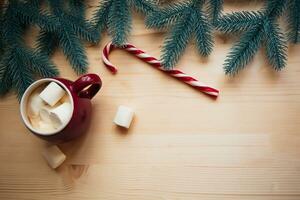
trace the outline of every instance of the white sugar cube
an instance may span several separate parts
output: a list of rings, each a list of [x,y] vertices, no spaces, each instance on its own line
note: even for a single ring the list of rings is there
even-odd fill
[[[45,102],[51,106],[54,106],[65,94],[65,90],[56,83],[55,82],[51,82],[39,95]]]
[[[134,114],[133,110],[131,108],[124,106],[120,105],[122,106],[119,106],[118,110],[114,119],[114,123],[118,125],[119,126],[126,128],[129,128],[133,118]]]
[[[53,146],[46,147],[42,153],[43,157],[45,158],[48,163],[50,167],[54,169],[61,165],[65,160],[66,158],[65,154],[56,146],[55,145]]]

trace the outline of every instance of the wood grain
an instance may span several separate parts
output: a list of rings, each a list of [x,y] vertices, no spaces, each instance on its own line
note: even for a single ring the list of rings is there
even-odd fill
[[[265,59],[263,49],[258,53],[252,63],[236,77],[232,78],[224,76],[222,65],[226,55],[235,40],[216,34],[214,51],[208,59],[201,58],[196,53],[194,43],[190,44],[177,67],[222,91],[220,97],[215,101],[154,69],[122,51],[115,51],[111,56],[111,61],[119,67],[119,73],[115,76],[106,70],[101,61],[101,50],[109,39],[106,35],[98,46],[88,46],[87,53],[90,64],[90,72],[99,74],[103,80],[103,88],[93,101],[94,112],[91,126],[84,137],[60,146],[67,155],[67,161],[56,171],[49,168],[40,153],[45,143],[30,134],[21,123],[18,108],[18,103],[13,94],[8,95],[0,101],[1,118],[0,123],[0,199],[10,200],[27,200],[59,199],[63,200],[100,199],[143,199],[147,200],[170,199],[237,200],[300,200],[300,122],[299,118],[300,108],[300,59],[299,54],[300,46],[289,46],[288,67],[279,73],[274,72]],[[135,14],[131,42],[154,56],[158,57],[165,33],[145,29],[142,16]],[[136,109],[136,116],[132,128],[127,132],[117,128],[112,122],[116,110],[119,104],[127,105]],[[59,49],[52,58],[61,71],[61,76],[75,80],[76,76]],[[237,10],[241,3],[229,1],[225,11]],[[89,1],[89,14],[95,9],[96,1]],[[27,41],[32,44],[33,40],[31,36]]]

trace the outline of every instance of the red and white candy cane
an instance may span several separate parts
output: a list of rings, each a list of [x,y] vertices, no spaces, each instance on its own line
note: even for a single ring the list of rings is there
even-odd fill
[[[171,69],[172,70],[167,70],[162,67],[161,61],[147,54],[143,51],[139,49],[137,49],[134,45],[130,44],[127,43],[121,47],[118,47],[127,51],[136,56],[142,60],[150,64],[156,68],[183,82],[202,92],[211,96],[216,97],[219,95],[219,91],[217,89],[210,87],[203,83],[179,70]],[[117,72],[117,68],[110,62],[108,57],[112,49],[116,48],[111,42],[107,44],[103,50],[102,57],[103,61],[105,65],[112,73],[116,73]]]

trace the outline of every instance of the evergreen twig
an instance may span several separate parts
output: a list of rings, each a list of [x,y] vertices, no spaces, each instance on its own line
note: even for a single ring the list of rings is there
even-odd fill
[[[3,32],[3,18],[4,8],[3,8],[4,6],[0,4],[0,61],[2,56],[2,55],[4,51],[4,46],[3,35],[2,30]]]
[[[237,12],[225,15],[217,21],[217,29],[226,33],[244,32],[240,39],[232,48],[225,61],[224,68],[226,74],[234,75],[247,65],[253,58],[255,54],[261,46],[264,41],[267,47],[266,50],[266,54],[269,62],[275,70],[280,70],[286,66],[286,42],[281,31],[276,21],[282,14],[286,6],[286,1],[276,0],[268,0],[261,11],[253,12]]]
[[[79,74],[85,73],[87,70],[87,66],[88,64],[87,59],[83,45],[80,40],[77,36],[90,42],[94,43],[98,42],[94,37],[93,31],[91,26],[84,18],[83,13],[84,7],[83,2],[79,1],[70,1],[69,7],[69,11],[66,11],[63,4],[63,1],[59,0],[49,0],[50,7],[53,14],[59,22],[60,26],[56,31],[46,32],[42,30],[38,38],[38,42],[37,49],[41,52],[43,52],[47,55],[51,55],[54,51],[57,46],[60,46],[71,64],[74,70]],[[78,17],[74,12],[80,11],[81,16]]]
[[[97,10],[94,14],[92,19],[94,26],[97,31],[96,36],[99,37],[104,30],[107,29],[109,34],[112,38],[112,42],[117,46],[121,46],[125,44],[131,31],[132,16],[131,15],[131,9],[134,9],[144,14],[152,13],[155,9],[154,5],[148,0],[103,0],[99,5]]]
[[[3,17],[3,41],[5,46],[5,50],[0,63],[0,94],[2,95],[8,92],[12,88],[16,89],[18,94],[19,100],[26,89],[33,81],[36,76],[47,77],[57,76],[58,72],[53,64],[43,55],[39,54],[25,45],[22,37],[24,30],[24,23],[27,23],[27,21],[23,22],[19,19],[18,11],[23,5],[26,6],[28,5],[14,1],[10,1],[8,5],[5,13]]]
[[[266,47],[266,55],[270,64],[272,65],[275,70],[280,70],[285,67],[286,63],[287,56],[286,51],[287,53],[287,42],[285,39],[283,34],[280,29],[279,25],[275,22],[270,20],[266,20],[264,24],[265,45]]]
[[[253,28],[258,24],[262,22],[262,20],[264,17],[263,13],[260,11],[240,11],[242,12],[237,12],[232,14],[228,14],[223,16],[217,20],[216,25],[216,29],[222,32],[227,34],[231,34],[248,31],[249,30]]]
[[[84,2],[84,0],[69,0],[69,13],[74,16],[78,16],[83,19],[85,18],[85,12],[86,8]]]
[[[217,24],[217,20],[219,19],[221,12],[223,8],[223,6],[224,0],[209,0],[208,3],[208,12],[213,25],[216,25]]]
[[[172,68],[178,61],[180,57],[183,53],[189,41],[192,37],[196,39],[196,45],[199,53],[203,56],[207,56],[211,53],[213,45],[212,32],[212,27],[210,23],[206,20],[207,18],[206,14],[202,10],[204,1],[200,0],[193,0],[189,2],[178,3],[156,11],[147,16],[146,23],[148,27],[160,29],[165,28],[170,28],[170,31],[165,41],[163,46],[161,59],[164,67],[168,69]]]
[[[288,15],[287,19],[288,25],[288,37],[289,41],[296,44],[296,43],[300,43],[300,0],[289,0],[288,7]]]

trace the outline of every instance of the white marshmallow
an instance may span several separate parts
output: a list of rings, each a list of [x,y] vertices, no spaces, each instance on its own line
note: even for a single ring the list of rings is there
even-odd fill
[[[55,130],[54,126],[50,123],[45,122],[43,121],[39,121],[38,126],[39,130],[43,131],[44,133],[45,134],[53,132],[55,132]]]
[[[131,108],[124,106],[120,105],[122,106],[119,106],[118,110],[114,119],[114,123],[118,125],[119,126],[126,128],[129,128],[133,118],[134,114],[133,110]]]
[[[53,106],[64,96],[65,92],[65,90],[56,83],[55,82],[51,82],[51,83],[47,85],[47,86],[39,95],[45,102],[51,106]]]
[[[33,94],[29,97],[28,104],[28,113],[30,116],[35,117],[39,115],[39,111],[45,104],[46,103],[42,100],[38,94]]]
[[[72,108],[70,103],[66,102],[51,110],[50,111],[50,118],[51,122],[56,129],[57,129],[62,126],[67,124],[72,116]]]
[[[35,129],[39,128],[39,126],[40,118],[38,117],[31,117],[29,116],[28,118],[33,128],[37,128]]]
[[[42,121],[47,123],[51,123],[50,113],[51,109],[50,107],[46,106],[45,106],[41,108],[39,112],[40,117]]]
[[[53,145],[55,146],[46,147],[42,153],[43,157],[45,158],[48,163],[50,167],[54,169],[61,165],[65,160],[66,158],[66,156],[57,146]]]
[[[66,94],[60,99],[60,103],[62,103],[69,102],[70,104],[70,99],[68,94]]]

